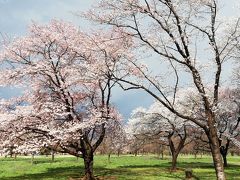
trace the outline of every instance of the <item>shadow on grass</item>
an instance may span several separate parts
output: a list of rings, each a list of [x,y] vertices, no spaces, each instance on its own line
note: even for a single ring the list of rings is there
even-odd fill
[[[50,157],[48,160],[48,158],[44,159],[45,158],[37,158],[39,157],[35,158],[33,161],[33,164],[41,164],[48,163],[48,164],[61,162],[66,159],[63,158],[55,158],[53,162]],[[17,159],[11,158],[2,158],[0,161],[1,162],[22,162],[20,161],[25,162],[30,162],[30,163],[32,162],[31,158],[27,157],[26,158],[22,157],[24,158],[15,158]],[[67,162],[78,162],[78,160],[74,158],[71,158],[67,159]]]
[[[82,166],[72,166],[70,167],[63,167],[49,168],[46,172],[35,174],[31,174],[21,175],[23,176],[2,177],[1,180],[39,180],[51,178],[58,179],[82,178],[84,174]],[[126,169],[110,169],[98,167],[95,167],[94,170],[95,175],[98,176],[104,177],[105,176],[115,176],[117,177],[123,175],[127,176],[129,175],[133,175],[135,174],[131,172]]]
[[[159,164],[147,165],[138,165],[120,166],[113,168],[105,168],[101,166],[95,166],[94,169],[95,176],[107,177],[114,177],[131,180],[135,180],[142,179],[142,177],[156,179],[165,179],[169,178],[178,180],[182,180],[184,177],[184,170],[187,168],[198,169],[196,168],[204,169],[204,171],[199,171],[195,172],[193,169],[195,175],[200,179],[215,179],[214,168],[212,163],[198,162],[179,162],[178,165],[179,168],[176,173],[168,171],[171,165],[170,162],[159,162]],[[55,179],[68,179],[72,178],[75,179],[83,177],[84,172],[83,171],[83,165],[75,165],[77,166],[61,167],[52,167],[47,169],[47,171],[35,174],[27,174],[18,176],[6,177],[1,177],[1,180],[30,180]],[[240,165],[230,164],[228,168],[226,168],[228,178],[229,177],[239,177],[239,173]],[[37,159],[36,163],[49,163],[49,161],[41,160]]]
[[[82,167],[74,166],[70,167],[66,167],[48,168],[49,169],[45,172],[33,174],[27,174],[19,176],[6,177],[2,177],[1,180],[21,180],[19,179],[28,180],[38,180],[50,178],[60,179],[65,178],[67,179],[69,177],[74,178],[78,178],[82,176],[83,176],[82,169]]]
[[[1,180],[40,180],[52,178],[57,179],[78,179],[82,177],[84,175],[82,166],[73,166],[71,167],[67,167],[49,168],[46,172],[35,174],[29,174],[18,176],[6,177],[2,177]],[[148,174],[148,170],[147,173],[141,174],[139,174],[139,172],[130,171],[132,170],[128,168],[119,168],[111,169],[99,167],[95,167],[94,172],[96,177],[103,177],[107,180],[109,176],[110,177],[117,177],[115,178],[121,177],[125,179],[135,179],[133,180],[141,179],[141,177],[148,177],[148,176],[152,177],[152,173]],[[175,174],[165,173],[160,176],[157,175],[153,176],[160,179],[165,178],[172,178],[176,179],[183,180],[183,178],[179,177],[179,174]]]
[[[185,179],[183,178],[186,169],[193,169],[193,173],[196,177],[196,179],[215,179],[215,172],[214,168],[213,163],[201,162],[179,162],[177,166],[178,167],[176,172],[171,172],[170,170],[171,166],[171,162],[166,162],[164,163],[152,165],[133,165],[123,166],[119,166],[119,168],[126,169],[124,168],[135,169],[139,169],[137,168],[144,169],[149,169],[149,172],[153,167],[154,169],[158,168],[163,171],[165,172],[164,177],[172,178],[177,179]],[[233,164],[229,164],[229,166],[225,168],[226,175],[229,177],[233,177],[236,179],[240,180],[240,165]],[[195,169],[204,169],[204,171],[198,171]]]
[[[213,169],[214,167],[213,163],[201,162],[178,162],[177,165],[180,169],[191,168],[200,168],[209,169]],[[131,165],[123,166],[119,166],[119,168],[165,168],[169,169],[171,166],[171,162],[160,162],[159,164],[147,165]],[[229,166],[225,169],[233,169],[240,168],[240,165],[233,164],[229,164]]]
[[[184,170],[186,168],[214,168],[214,166],[210,163],[196,162],[192,163],[184,162],[179,162],[177,165],[178,169],[182,169]],[[165,162],[163,163],[151,165],[131,165],[123,166],[119,166],[119,168],[159,168],[170,169],[171,167],[171,162]]]

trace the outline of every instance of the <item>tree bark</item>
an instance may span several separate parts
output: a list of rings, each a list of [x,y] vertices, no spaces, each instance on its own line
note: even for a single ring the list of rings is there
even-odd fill
[[[172,171],[176,171],[177,161],[178,156],[182,149],[184,148],[186,139],[187,137],[186,127],[184,127],[184,136],[183,136],[179,134],[178,135],[178,136],[180,139],[178,143],[174,145],[173,139],[172,139],[174,135],[174,132],[170,133],[168,136],[168,140],[171,153],[172,157],[172,165],[171,169]],[[176,145],[176,147],[174,146]]]
[[[208,123],[209,127],[209,131],[205,131],[208,137],[210,144],[211,151],[214,164],[216,176],[217,176],[217,180],[226,180],[225,174],[224,172],[224,168],[220,151],[219,144],[219,140],[217,134],[217,130],[215,126],[214,127],[215,122],[214,124],[212,120],[210,116],[210,121],[212,121],[212,122]]]
[[[230,143],[230,141],[231,140],[227,139],[227,142],[225,146],[221,145],[221,141],[219,141],[220,143],[220,153],[221,153],[224,164],[224,167],[227,167],[228,165],[227,160],[227,156]]]
[[[138,152],[136,149],[134,152],[134,156],[137,156]]]
[[[177,160],[178,154],[174,154],[176,153],[172,154],[172,164],[171,169],[172,171],[176,171],[177,167]]]
[[[110,163],[111,153],[108,153],[108,163]]]
[[[210,146],[212,146],[211,148],[213,160],[215,168],[216,175],[218,180],[226,180],[224,170],[222,159],[219,149],[219,148],[213,145]]]
[[[85,170],[85,174],[83,179],[86,180],[95,180],[93,173],[93,152],[91,150],[87,150],[83,155],[84,161]]]
[[[55,158],[55,154],[54,150],[51,150],[51,160],[53,163]]]
[[[223,155],[222,158],[223,156],[224,166],[224,167],[228,167],[227,159],[227,155]]]
[[[225,167],[229,166],[228,165],[227,160],[227,151],[226,147],[222,146],[220,148],[220,152],[223,160],[224,166]]]
[[[194,153],[194,158],[197,159],[197,152]]]
[[[180,148],[175,149],[173,142],[170,136],[169,141],[170,148],[172,159],[171,165],[172,163],[171,167],[171,171],[176,171],[177,163],[177,158],[180,152],[180,150],[183,148],[178,149]]]
[[[31,156],[31,163],[33,166],[34,162],[34,153],[32,153]]]

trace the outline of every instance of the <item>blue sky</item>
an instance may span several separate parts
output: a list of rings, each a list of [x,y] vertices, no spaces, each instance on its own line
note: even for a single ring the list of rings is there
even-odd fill
[[[0,32],[7,35],[11,37],[22,36],[27,32],[27,27],[32,21],[36,21],[41,23],[45,23],[54,18],[61,19],[72,22],[86,31],[89,28],[93,28],[91,24],[87,21],[73,14],[90,8],[92,4],[97,1],[91,0],[0,0]],[[119,108],[119,110],[123,115],[126,119],[130,115],[131,111],[138,106],[143,105],[141,106],[151,105],[152,99],[144,93],[133,91],[124,92],[118,88],[114,90],[112,102]],[[0,88],[0,98],[9,98],[18,94],[21,89],[7,88]]]
[[[87,30],[92,27],[92,24],[73,14],[88,9],[99,0],[0,0],[0,32],[9,36],[12,37],[24,35],[26,33],[28,24],[32,21],[36,21],[41,23],[45,23],[54,18],[61,19],[72,22],[83,29]],[[113,97],[113,102],[119,109],[122,114],[126,117],[128,117],[131,111],[138,106],[149,106],[152,102],[152,98],[142,92],[134,91],[123,92],[123,91],[119,89],[115,89]],[[239,6],[234,5],[233,2],[237,2],[240,0],[232,0],[224,1],[218,0],[226,4],[222,5],[223,11],[223,15],[228,16],[239,14]],[[17,94],[20,90],[5,88],[0,88],[0,97],[3,98],[5,97],[8,98]],[[224,73],[229,74],[230,70]]]

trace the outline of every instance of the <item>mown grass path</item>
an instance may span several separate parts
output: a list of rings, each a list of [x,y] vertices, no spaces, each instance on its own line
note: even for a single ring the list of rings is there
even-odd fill
[[[148,156],[122,156],[118,157],[114,156],[111,159],[111,163],[109,163],[106,156],[96,156],[94,165],[95,171],[95,175],[103,177],[107,180],[109,179],[126,180],[176,180],[184,179],[184,170],[187,168],[192,168],[194,175],[198,177],[201,180],[215,180],[215,175],[211,157],[206,155],[205,157],[196,159],[191,156],[180,156],[178,162],[178,171],[173,173],[169,172],[170,162],[169,158],[162,160],[152,155]],[[31,164],[31,157],[19,157],[15,160],[12,158],[0,158],[0,180],[56,180],[79,179],[83,176],[83,163],[81,159],[77,160],[75,157],[65,156],[57,156],[54,162],[51,162],[51,157],[39,156],[35,158],[34,164]],[[229,156],[229,166],[226,170],[227,178],[229,180],[240,180],[240,156]]]

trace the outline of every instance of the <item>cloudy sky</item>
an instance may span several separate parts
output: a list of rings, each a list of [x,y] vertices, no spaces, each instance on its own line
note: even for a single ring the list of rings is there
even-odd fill
[[[91,0],[0,0],[0,31],[2,34],[6,34],[11,37],[22,36],[27,32],[27,28],[29,24],[33,21],[44,23],[48,22],[53,18],[61,19],[72,22],[78,26],[85,30],[92,28],[92,24],[73,14],[77,12],[86,10],[90,8],[92,4],[97,1]],[[124,92],[119,89],[115,89],[113,96],[113,102],[119,109],[126,119],[133,109],[139,105],[146,106],[151,104],[152,99],[144,93],[140,93],[135,91]],[[5,88],[0,88],[0,98],[9,98],[18,94],[20,90]]]
[[[2,34],[6,34],[11,37],[19,36],[23,35],[27,32],[27,28],[31,21],[35,21],[43,23],[49,22],[53,18],[61,19],[72,22],[78,26],[86,30],[93,26],[88,22],[73,14],[75,13],[89,9],[91,5],[99,0],[0,0],[0,31]],[[113,102],[119,109],[122,114],[126,117],[128,117],[132,109],[138,106],[146,106],[151,105],[152,99],[144,93],[134,91],[124,92],[116,88],[113,98]],[[237,2],[240,0],[219,0],[226,4],[222,4],[223,11],[225,16],[232,16],[237,14],[240,15],[239,6],[233,4],[233,2]],[[0,88],[0,98],[8,98],[15,95],[19,93],[14,89],[4,88]]]

